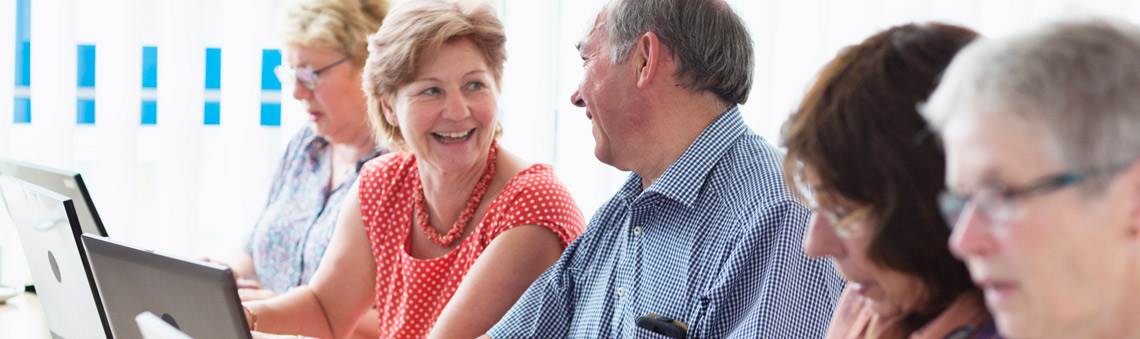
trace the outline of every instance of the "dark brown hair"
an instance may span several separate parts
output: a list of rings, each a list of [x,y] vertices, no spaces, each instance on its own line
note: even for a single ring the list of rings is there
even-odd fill
[[[910,331],[916,329],[944,310],[961,293],[974,288],[964,264],[951,255],[947,242],[950,232],[939,211],[936,197],[944,188],[945,160],[942,148],[916,109],[933,91],[940,75],[958,51],[978,36],[968,28],[936,23],[894,26],[846,49],[823,68],[815,85],[808,91],[799,108],[783,126],[782,142],[788,151],[784,164],[786,180],[796,186],[795,172],[800,164],[816,171],[821,187],[850,201],[869,206],[878,226],[867,229],[871,239],[867,254],[871,261],[884,267],[919,278],[924,285],[926,301],[905,320]]]

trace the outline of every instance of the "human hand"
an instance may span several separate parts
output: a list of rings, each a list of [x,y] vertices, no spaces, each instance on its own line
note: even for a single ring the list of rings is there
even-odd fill
[[[259,281],[251,279],[247,279],[239,276],[237,272],[230,265],[224,261],[207,257],[201,257],[200,260],[205,262],[212,263],[224,266],[231,269],[231,273],[233,274],[236,284],[239,289],[261,289],[262,287]]]
[[[255,331],[251,331],[252,338],[257,339],[305,339],[310,337],[299,336],[295,335],[289,335],[269,334]]]
[[[261,289],[262,287],[259,281],[255,280],[235,277],[236,286],[240,289]]]
[[[279,294],[271,290],[256,288],[239,288],[238,292],[240,300],[243,302],[267,299],[277,296]]]
[[[235,279],[239,279],[236,272],[233,269],[228,263],[222,260],[217,259],[213,259],[209,257],[201,257],[198,259],[204,262],[211,263],[223,266],[227,268],[231,269],[231,273],[233,274]]]

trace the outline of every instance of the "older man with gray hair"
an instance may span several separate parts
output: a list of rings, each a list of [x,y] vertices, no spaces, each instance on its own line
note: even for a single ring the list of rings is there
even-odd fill
[[[584,234],[570,245],[556,264],[540,276],[488,335],[494,338],[662,338],[661,334],[675,338],[817,338],[823,336],[843,283],[828,261],[809,259],[799,250],[810,211],[794,200],[791,190],[781,182],[781,154],[746,126],[737,105],[746,101],[752,82],[753,55],[752,42],[742,20],[722,0],[616,0],[607,5],[578,47],[584,63],[585,78],[570,99],[591,118],[598,160],[632,173],[624,186],[594,216]]]
[[[1140,168],[1140,28],[1130,24],[1104,20],[1059,22],[1027,33],[996,40],[980,40],[958,54],[924,111],[929,121],[940,131],[946,148],[948,192],[942,196],[943,211],[953,229],[950,246],[953,252],[965,261],[974,281],[980,286],[1000,332],[1007,337],[1096,338],[1140,338],[1140,288]]]

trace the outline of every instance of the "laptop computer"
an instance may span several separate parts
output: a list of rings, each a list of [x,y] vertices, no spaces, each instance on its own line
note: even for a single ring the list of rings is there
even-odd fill
[[[84,233],[95,234],[103,236],[108,236],[104,226],[94,206],[88,190],[82,178],[79,173],[8,159],[0,158],[0,174],[13,177],[63,195],[70,198],[74,203],[79,223]]]
[[[135,317],[136,322],[140,330],[141,336],[145,339],[193,339],[152,313],[148,312],[144,312]]]
[[[151,312],[186,334],[195,338],[238,338],[247,339],[251,337],[237,291],[236,283],[229,268],[216,264],[187,259],[183,259],[127,245],[102,237],[84,234],[81,240],[89,258],[95,282],[105,310],[112,334],[118,339],[142,339],[135,317],[143,312]]]
[[[79,225],[75,205],[70,198],[21,180],[6,176],[0,176],[0,195],[19,236],[24,252],[48,326],[53,338],[112,338],[110,333],[97,291],[93,285],[87,259],[81,248],[79,236],[82,232]]]

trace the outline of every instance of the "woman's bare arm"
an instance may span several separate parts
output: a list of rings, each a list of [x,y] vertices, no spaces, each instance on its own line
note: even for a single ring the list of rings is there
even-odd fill
[[[533,282],[540,275],[560,257],[563,249],[557,235],[545,227],[534,225],[521,225],[504,232],[494,240],[476,261],[435,323],[429,338],[474,338],[485,333],[502,317]]]
[[[354,185],[341,205],[340,215],[329,246],[310,284],[296,288],[278,297],[247,304],[251,311],[257,314],[257,331],[269,333],[295,334],[323,338],[345,338],[351,335],[359,320],[374,304],[376,267],[361,215],[358,192],[359,182]]]

